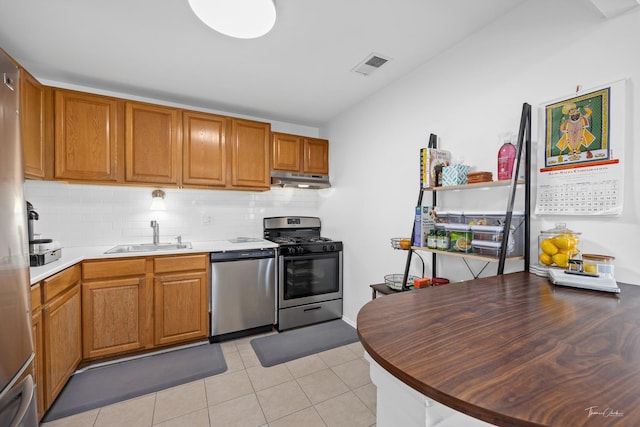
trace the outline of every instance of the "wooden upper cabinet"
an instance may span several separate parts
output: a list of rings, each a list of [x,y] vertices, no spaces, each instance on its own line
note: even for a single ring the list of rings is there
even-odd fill
[[[179,109],[137,102],[126,102],[126,112],[125,116],[126,128],[125,140],[126,154],[126,167],[125,180],[131,182],[174,184],[178,184],[179,125]]]
[[[274,132],[271,139],[272,159],[272,170],[301,173],[328,175],[328,141],[324,139],[311,138],[288,134]]]
[[[303,137],[300,136],[274,132],[272,135],[272,169],[275,170],[295,172],[300,172],[302,169],[302,153]]]
[[[55,90],[55,179],[62,179],[100,181],[118,181],[118,151],[121,143],[122,101],[114,98],[66,90]]]
[[[270,124],[242,119],[231,119],[231,186],[252,189],[268,190],[270,186]]]
[[[189,185],[225,186],[227,181],[226,177],[227,173],[226,135],[228,121],[226,117],[188,111],[184,111],[183,116],[183,122],[182,183]]]
[[[48,104],[50,89],[46,88],[25,70],[21,68],[20,89],[21,126],[25,177],[35,179],[46,179],[46,169],[50,170],[51,166],[47,165],[48,160],[53,158],[50,148],[51,136],[47,134],[48,128],[47,114],[52,108],[47,108]]]
[[[304,138],[303,153],[304,157],[303,164],[303,172],[306,173],[328,175],[329,171],[328,160],[328,140],[313,138]]]

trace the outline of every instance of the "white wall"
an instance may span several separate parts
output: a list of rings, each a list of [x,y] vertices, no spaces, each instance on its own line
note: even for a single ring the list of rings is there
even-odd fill
[[[427,145],[429,133],[440,136],[440,146],[479,170],[496,171],[496,156],[499,145],[498,134],[505,131],[517,131],[522,103],[527,102],[534,106],[533,151],[543,139],[537,133],[537,109],[543,102],[574,94],[577,84],[586,89],[627,78],[627,135],[626,139],[624,211],[622,217],[533,216],[532,221],[533,263],[537,254],[537,237],[540,230],[552,228],[557,221],[566,222],[571,229],[583,232],[583,251],[615,255],[616,280],[640,284],[639,252],[636,241],[640,233],[639,203],[635,195],[640,181],[635,165],[640,164],[640,155],[634,143],[640,117],[634,113],[640,94],[635,81],[640,78],[640,58],[637,54],[636,40],[640,39],[640,7],[620,17],[605,20],[582,0],[538,0],[526,2],[514,11],[392,85],[332,120],[321,132],[331,140],[330,162],[335,191],[320,208],[326,234],[345,241],[345,317],[355,322],[359,308],[370,299],[369,284],[382,282],[385,274],[403,272],[406,252],[391,249],[389,238],[410,235],[418,188],[418,151]],[[486,192],[468,191],[463,193],[443,195],[444,202],[476,210],[506,206],[506,192],[496,191]],[[472,278],[460,259],[447,259],[439,263],[439,274],[456,281]],[[496,266],[492,264],[483,275],[494,274]],[[472,267],[477,270],[482,266],[476,262]],[[416,261],[413,272],[421,269]]]

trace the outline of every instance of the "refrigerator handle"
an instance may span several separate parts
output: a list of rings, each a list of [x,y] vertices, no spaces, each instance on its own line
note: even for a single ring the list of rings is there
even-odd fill
[[[35,395],[34,390],[34,383],[31,375],[27,375],[16,387],[13,392],[15,396],[20,396],[20,405],[12,419],[10,421],[9,427],[17,427],[37,425],[37,420],[34,420],[35,414],[34,404],[33,400]]]
[[[15,84],[9,75],[6,74],[8,73],[3,73],[3,82],[10,90],[14,91],[15,89]]]

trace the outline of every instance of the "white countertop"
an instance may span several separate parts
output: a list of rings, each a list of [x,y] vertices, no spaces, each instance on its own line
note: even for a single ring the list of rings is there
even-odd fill
[[[126,253],[116,253],[106,254],[105,252],[116,245],[103,246],[62,248],[61,258],[53,262],[42,266],[30,268],[31,284],[33,284],[84,260],[91,259],[103,259],[148,256],[193,253],[222,252],[237,250],[257,249],[268,248],[275,248],[279,246],[271,241],[260,239],[255,239],[254,241],[235,243],[229,240],[210,241],[202,242],[191,242],[192,248],[188,249]]]

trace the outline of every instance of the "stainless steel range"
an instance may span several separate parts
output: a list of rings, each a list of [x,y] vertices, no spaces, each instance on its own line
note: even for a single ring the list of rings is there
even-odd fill
[[[343,273],[343,243],[320,236],[321,222],[318,217],[274,217],[264,218],[264,238],[279,244],[277,261],[278,315],[277,323],[279,330],[289,329],[342,317]]]

